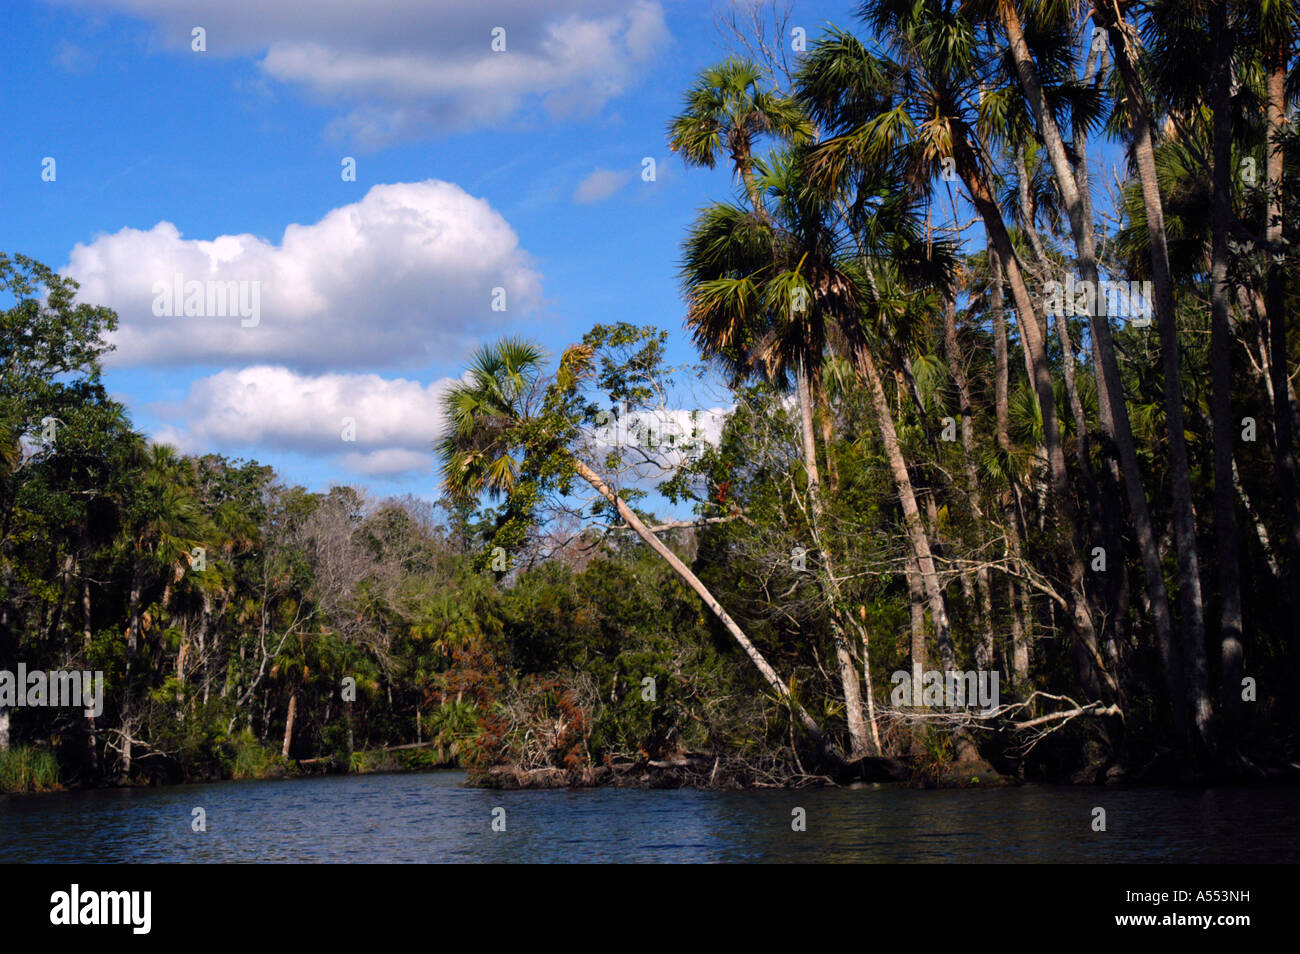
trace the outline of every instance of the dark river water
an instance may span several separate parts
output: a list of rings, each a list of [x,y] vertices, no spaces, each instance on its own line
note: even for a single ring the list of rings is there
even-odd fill
[[[983,790],[917,790],[894,786],[788,791],[715,792],[686,790],[487,791],[463,787],[463,772],[323,777],[296,780],[235,782],[148,789],[91,791],[0,798],[0,862],[772,862],[1292,862],[1300,860],[1300,788],[1131,789],[1030,786]],[[206,832],[192,831],[193,810],[201,806],[206,814]],[[1106,810],[1106,832],[1091,830],[1096,807]],[[805,810],[806,831],[791,830],[796,808]],[[492,830],[494,809],[504,809],[505,831]]]

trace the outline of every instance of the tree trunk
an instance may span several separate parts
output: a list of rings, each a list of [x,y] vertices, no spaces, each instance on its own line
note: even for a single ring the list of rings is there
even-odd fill
[[[797,386],[800,417],[800,432],[808,483],[808,493],[812,515],[811,526],[813,541],[821,556],[822,568],[831,604],[831,620],[833,643],[843,691],[850,742],[849,760],[853,761],[870,751],[870,744],[857,670],[848,645],[842,613],[842,598],[829,549],[822,536],[821,525],[823,518],[819,471],[816,456],[813,415],[813,403],[807,371],[801,362],[797,370]]]
[[[176,713],[178,722],[184,721],[185,695],[186,664],[189,653],[188,620],[186,620],[186,631],[182,636],[182,641],[177,653],[176,666],[176,675],[177,683],[176,700],[177,706]]]
[[[1251,501],[1240,479],[1239,469],[1237,467],[1234,455],[1233,469],[1234,486],[1244,510],[1251,520],[1257,537],[1260,542],[1265,561],[1275,582],[1280,582],[1281,577],[1280,568],[1276,559],[1268,532],[1258,511]]]
[[[121,706],[121,719],[124,728],[128,728],[128,719],[133,712],[132,697],[132,684],[141,630],[141,601],[143,582],[143,567],[138,554],[133,561],[132,578],[128,604],[128,621],[123,700]],[[132,743],[128,732],[123,737],[122,759],[124,777],[129,777],[132,763]]]
[[[83,524],[80,534],[81,559],[79,563],[81,574],[81,606],[82,618],[83,652],[87,667],[89,667],[93,645],[91,585],[88,563],[91,553],[91,547],[88,528]],[[86,714],[88,758],[91,775],[98,774],[98,751],[96,733],[96,716]]]
[[[1287,120],[1286,80],[1289,44],[1284,42],[1267,55],[1266,91],[1267,148],[1266,167],[1267,210],[1265,235],[1270,254],[1265,291],[1269,344],[1277,476],[1284,523],[1293,566],[1300,567],[1300,502],[1297,498],[1300,474],[1295,454],[1288,389],[1289,367],[1286,339],[1285,278],[1282,265],[1275,258],[1283,253],[1284,196],[1282,180],[1284,168],[1283,142]],[[1235,689],[1229,691],[1225,680],[1225,701],[1233,698],[1235,707],[1240,701],[1239,681]]]
[[[816,397],[827,471],[827,485],[831,494],[837,494],[839,487],[839,473],[833,450],[834,442],[834,420],[832,408],[827,397],[824,382],[813,385],[812,389]]]
[[[926,648],[925,591],[920,579],[920,571],[914,555],[909,554],[906,560],[906,579],[909,593],[910,609],[910,647],[911,685],[912,697],[908,702],[916,707],[921,704],[924,675],[928,668],[928,660]],[[911,757],[918,762],[926,758],[925,746],[919,732],[911,731],[909,750]]]
[[[920,513],[915,493],[901,448],[886,394],[871,352],[861,341],[854,349],[854,361],[867,386],[878,424],[886,457],[899,495],[907,530],[934,626],[936,644],[942,665],[947,672],[958,671],[944,595],[928,538]],[[979,760],[980,756],[972,738],[964,729],[958,728],[953,733],[958,763]]]
[[[291,692],[289,701],[282,747],[282,757],[287,759],[290,753],[297,708],[297,697],[296,692]]]
[[[576,472],[614,506],[625,523],[681,577],[697,594],[735,640],[779,698],[785,701],[793,713],[816,743],[824,756],[837,764],[842,761],[832,747],[818,724],[793,697],[789,690],[759,651],[711,593],[692,571],[664,544],[645,525],[627,505],[605,482],[602,478],[578,458],[570,457]]]
[[[925,591],[921,582],[919,567],[914,556],[908,556],[906,564],[906,576],[909,592],[911,612],[910,643],[910,655],[913,691],[922,684],[924,674],[928,667],[926,647],[925,608]]]
[[[1130,45],[1132,28],[1108,11],[1101,12],[1113,49],[1115,62],[1130,101],[1135,158],[1142,191],[1151,256],[1154,297],[1153,308],[1160,335],[1165,404],[1169,435],[1171,491],[1178,558],[1180,607],[1183,619],[1183,646],[1180,654],[1158,641],[1168,689],[1173,700],[1183,697],[1178,690],[1184,679],[1177,656],[1203,659],[1205,641],[1204,610],[1189,463],[1186,443],[1181,366],[1172,275],[1163,210],[1154,158],[1154,123]],[[1205,742],[1208,732],[1208,674],[1203,688],[1192,677],[1192,705],[1199,737]],[[1185,722],[1181,711],[1175,711],[1174,725],[1178,731]]]
[[[1230,109],[1231,53],[1226,3],[1219,2],[1211,6],[1210,23],[1213,46],[1210,87],[1210,106],[1213,116],[1211,296],[1211,372],[1215,518],[1220,604],[1220,646],[1225,700],[1239,695],[1243,667],[1242,618],[1237,523],[1232,475],[1233,449],[1238,425],[1233,418],[1231,402],[1231,353],[1233,345],[1229,324],[1228,239],[1232,213],[1230,175],[1232,120]],[[1208,682],[1204,645],[1187,662],[1199,721],[1209,719],[1209,692],[1201,690],[1201,680]]]
[[[1132,433],[1103,297],[1099,296],[1090,316],[1090,326],[1102,367],[1106,395],[1139,550],[1142,560],[1158,643],[1172,647],[1172,621],[1140,464]],[[1082,279],[1097,291],[1099,278],[1093,222],[1085,220],[1083,199],[1054,117],[1046,102],[1013,1],[1000,0],[999,12],[1009,40],[1017,74],[1043,138],[1057,183],[1068,211]],[[1203,624],[1198,627],[1194,613],[1189,620],[1186,613],[1184,622],[1203,640]]]
[[[956,165],[1001,262],[1019,316],[1022,336],[1031,366],[1031,377],[1041,412],[1055,507],[1063,521],[1062,535],[1068,574],[1067,602],[1076,648],[1076,666],[1085,689],[1098,697],[1105,688],[1112,694],[1118,691],[1118,684],[1101,657],[1085,585],[1085,568],[1075,536],[1077,523],[1063,450],[1055,400],[1042,331],[1035,317],[1035,309],[991,185],[971,145],[970,131],[961,120],[955,118],[952,122]]]
[[[942,308],[945,342],[949,369],[958,390],[963,459],[968,495],[977,526],[982,527],[984,523],[984,505],[975,462],[972,400],[957,335],[954,300],[946,299]],[[992,594],[989,570],[984,564],[976,570],[975,578],[978,601],[979,620],[983,638],[977,653],[977,668],[988,670],[995,666],[997,657],[993,619]]]

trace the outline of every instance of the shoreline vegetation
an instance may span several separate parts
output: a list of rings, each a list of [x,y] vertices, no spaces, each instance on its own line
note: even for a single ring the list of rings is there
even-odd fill
[[[507,790],[547,790],[603,787],[645,789],[687,788],[737,790],[894,784],[912,788],[984,788],[1022,785],[1030,780],[985,767],[953,764],[914,765],[901,758],[864,758],[835,779],[828,775],[776,776],[759,772],[751,765],[715,755],[680,753],[670,758],[608,763],[576,769],[493,765],[484,772],[468,774],[467,783],[473,787]],[[155,787],[159,784],[190,784],[220,781],[283,780],[325,775],[403,774],[464,769],[457,761],[433,743],[354,751],[350,759],[344,755],[287,760],[270,750],[241,751],[226,772],[162,780],[157,777],[64,786],[60,781],[58,764],[52,753],[21,747],[0,753],[0,795],[43,794],[109,787]],[[1150,774],[1136,779],[1113,771],[1099,779],[1038,779],[1043,782],[1140,787],[1203,787],[1229,785],[1300,784],[1300,772],[1289,766],[1252,774],[1189,775]]]
[[[701,363],[673,366],[668,332],[621,322],[596,325],[555,354],[516,336],[482,344],[442,395],[438,499],[377,498],[348,485],[315,492],[285,483],[268,465],[150,443],[100,380],[115,312],[78,299],[76,284],[26,255],[1,255],[0,456],[0,671],[102,673],[94,714],[39,698],[0,698],[0,792],[459,765],[475,784],[504,787],[663,785],[763,787],[890,780],[915,785],[1219,783],[1294,779],[1300,767],[1300,466],[1296,366],[1300,135],[1292,119],[1295,5],[908,3],[868,0],[853,31],[830,26],[787,61],[787,29],[701,72],[667,126],[667,147],[690,167],[727,168],[736,188],[699,209],[679,243],[683,322]],[[927,675],[968,675],[980,703],[950,704]]]

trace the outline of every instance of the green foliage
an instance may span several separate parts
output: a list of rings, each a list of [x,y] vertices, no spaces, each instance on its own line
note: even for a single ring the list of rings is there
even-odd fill
[[[23,794],[56,791],[61,788],[58,761],[53,753],[27,746],[0,749],[0,794]]]
[[[250,731],[245,731],[229,741],[223,760],[230,777],[237,780],[246,779],[262,779],[282,777],[292,771],[292,766],[272,750],[260,743]]]

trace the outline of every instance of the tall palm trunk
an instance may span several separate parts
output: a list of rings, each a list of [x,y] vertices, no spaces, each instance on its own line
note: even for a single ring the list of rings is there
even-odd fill
[[[1134,57],[1132,28],[1109,10],[1099,12],[1108,32],[1117,69],[1130,103],[1134,153],[1142,192],[1151,257],[1154,297],[1153,308],[1160,336],[1166,414],[1169,435],[1171,491],[1178,558],[1180,603],[1183,619],[1183,653],[1168,649],[1157,632],[1158,648],[1165,666],[1167,687],[1173,701],[1184,696],[1177,691],[1184,678],[1176,663],[1176,657],[1205,658],[1204,612],[1189,461],[1186,442],[1180,355],[1172,274],[1163,209],[1154,156],[1154,122]],[[1194,661],[1191,700],[1199,736],[1204,740],[1208,731],[1208,675],[1204,685],[1199,684]],[[1175,728],[1185,723],[1181,711],[1175,711]]]
[[[83,652],[88,668],[93,644],[92,627],[92,606],[89,561],[91,553],[91,546],[88,527],[83,522],[79,541],[81,553],[79,564],[81,579],[81,591],[80,595],[83,638]],[[89,766],[92,775],[98,772],[98,749],[96,735],[96,716],[86,714],[87,728],[87,747]]]
[[[955,302],[949,298],[944,301],[942,312],[944,324],[945,347],[950,372],[958,390],[963,459],[968,494],[977,526],[984,525],[984,504],[975,463],[972,400],[958,341],[955,316]],[[978,668],[993,669],[997,655],[993,620],[992,591],[988,566],[981,564],[976,571],[975,578],[982,638],[977,657]]]
[[[1031,367],[1031,378],[1040,407],[1055,506],[1063,521],[1062,534],[1068,574],[1067,605],[1076,646],[1076,666],[1085,689],[1097,696],[1105,689],[1113,694],[1119,687],[1100,654],[1086,588],[1084,563],[1074,534],[1077,523],[1063,450],[1055,399],[1042,329],[1035,318],[1035,309],[990,182],[971,145],[971,130],[958,118],[952,121],[956,165],[1001,262],[1020,320],[1019,324]]]
[[[836,765],[842,761],[817,723],[798,701],[794,699],[788,686],[783,682],[760,652],[702,582],[640,519],[597,473],[576,457],[570,457],[576,473],[613,505],[625,523],[691,587],[739,645],[771,688],[788,706],[818,746],[824,757]]]
[[[189,633],[189,621],[187,617],[183,630],[181,643],[176,657],[176,678],[177,682],[176,697],[176,716],[178,723],[183,721],[185,708],[185,683],[187,676],[186,664],[188,660],[190,646]]]
[[[1122,529],[1123,516],[1116,508],[1102,505],[1103,500],[1119,499],[1122,493],[1120,467],[1116,450],[1115,425],[1111,409],[1112,403],[1098,341],[1092,336],[1091,345],[1092,361],[1104,455],[1100,486],[1094,486],[1092,519],[1096,538],[1104,540],[1108,552],[1122,553],[1125,545]],[[1129,614],[1129,571],[1127,559],[1112,565],[1105,588],[1107,625],[1103,626],[1108,656],[1119,671],[1126,668],[1122,661],[1128,658],[1126,638],[1130,628]],[[1088,162],[1088,131],[1085,127],[1074,132],[1073,144],[1076,159],[1073,170],[1082,206],[1082,219],[1086,224],[1094,221]],[[1091,44],[1081,79],[1083,84],[1097,88],[1096,78],[1104,72],[1107,57],[1104,47],[1101,51]],[[1068,327],[1068,321],[1062,317],[1058,322],[1059,327]],[[1171,633],[1168,640],[1176,646]],[[1182,699],[1181,690],[1175,698]]]
[[[1090,325],[1101,364],[1108,407],[1139,552],[1143,565],[1156,635],[1163,662],[1172,666],[1172,622],[1154,529],[1125,400],[1104,300],[1100,295],[1090,317]],[[1082,279],[1097,289],[1099,277],[1093,223],[1085,218],[1084,201],[1053,114],[1047,104],[1014,4],[1009,0],[1000,0],[999,11],[1010,45],[1019,78],[1044,141],[1057,183],[1067,208]],[[1184,641],[1204,645],[1203,616],[1200,611],[1198,575],[1192,573],[1189,587],[1184,592]],[[1180,556],[1195,565],[1195,532],[1188,538],[1180,537]],[[1170,705],[1181,704],[1176,696]]]
[[[1229,326],[1228,237],[1232,214],[1230,184],[1232,117],[1230,111],[1231,51],[1226,2],[1218,2],[1211,7],[1210,22],[1213,49],[1210,86],[1210,104],[1213,118],[1211,285],[1211,369],[1215,519],[1220,595],[1220,646],[1224,686],[1240,691],[1243,652],[1238,533],[1232,472],[1233,448],[1236,430],[1231,404],[1231,355],[1233,344]],[[1203,645],[1200,653],[1188,662],[1197,679],[1206,665]],[[1197,700],[1199,705],[1208,708],[1208,697]]]
[[[911,670],[911,705],[917,706],[921,704],[924,675],[928,668],[926,645],[925,605],[926,595],[920,576],[920,570],[914,554],[909,554],[906,559],[905,574],[909,593],[910,611],[910,644],[909,651]],[[910,755],[918,761],[924,759],[926,754],[922,738],[918,733],[911,733]]]
[[[818,548],[831,606],[833,643],[846,707],[846,718],[850,739],[850,761],[871,750],[871,745],[856,666],[849,648],[843,617],[843,602],[830,551],[822,532],[823,512],[814,433],[813,402],[809,377],[802,362],[797,369],[797,393],[800,415],[800,432],[808,483],[808,494],[812,513],[811,528],[814,545]]]
[[[297,696],[296,692],[291,690],[282,745],[282,757],[287,759],[290,754],[297,708]]]
[[[886,456],[902,506],[906,528],[931,614],[937,648],[942,666],[949,673],[958,669],[945,600],[936,565],[900,444],[886,393],[873,357],[869,349],[859,342],[853,350],[854,362],[867,385]],[[958,729],[954,733],[958,762],[979,760],[978,750],[966,730]]]
[[[1283,251],[1284,195],[1282,180],[1284,167],[1283,139],[1287,122],[1286,84],[1289,44],[1285,41],[1267,53],[1266,96],[1267,147],[1266,166],[1267,217],[1265,234],[1270,253],[1265,292],[1268,330],[1277,476],[1292,564],[1300,568],[1300,468],[1297,464],[1288,391],[1289,373],[1286,338],[1285,275],[1277,257]],[[1225,672],[1225,698],[1240,703],[1239,676],[1236,689],[1229,691]]]
[[[991,246],[987,249],[990,273],[989,287],[994,345],[994,384],[996,441],[1003,454],[1010,460],[1012,453],[1012,444],[1009,433],[1009,353],[1006,315],[1004,308],[1003,272],[997,251]],[[1030,625],[1027,608],[1022,616],[1022,601],[1017,598],[1021,591],[1018,579],[1008,575],[1008,606],[1012,620],[1012,670],[1017,683],[1028,675]],[[1022,567],[1017,501],[1019,492],[1013,475],[1008,475],[1010,488],[1004,509],[1008,555],[1017,571]]]
[[[825,387],[824,383],[811,386],[816,399],[827,470],[827,485],[832,496],[839,491],[839,477],[838,468],[833,451],[834,433],[834,421],[833,412],[827,396]]]
[[[921,579],[919,566],[914,555],[909,555],[906,562],[906,577],[909,593],[911,614],[910,637],[910,658],[912,673],[912,686],[917,702],[923,681],[924,674],[928,667],[926,644],[925,611],[926,594]]]

